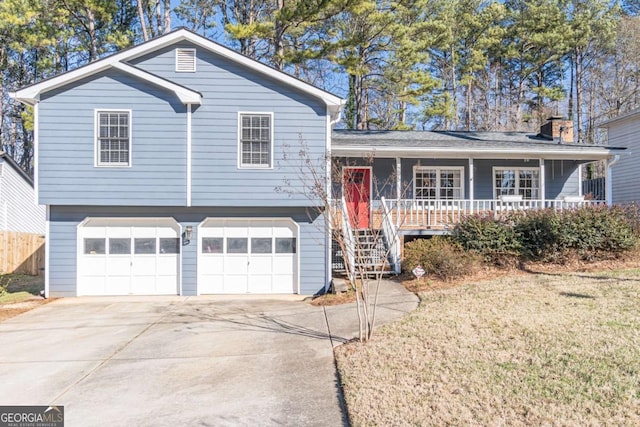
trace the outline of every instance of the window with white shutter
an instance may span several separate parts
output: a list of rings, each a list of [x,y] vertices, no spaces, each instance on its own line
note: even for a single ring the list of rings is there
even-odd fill
[[[176,72],[196,72],[196,50],[194,49],[178,48],[180,49],[176,49]]]

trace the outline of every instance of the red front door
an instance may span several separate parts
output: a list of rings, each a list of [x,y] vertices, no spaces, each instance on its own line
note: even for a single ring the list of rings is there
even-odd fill
[[[344,196],[351,225],[353,228],[360,229],[369,228],[370,220],[370,212],[371,170],[368,168],[344,168]]]

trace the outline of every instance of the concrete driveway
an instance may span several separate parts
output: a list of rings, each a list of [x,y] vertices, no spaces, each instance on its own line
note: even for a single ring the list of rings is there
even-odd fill
[[[354,307],[347,305],[324,309],[290,297],[271,299],[252,297],[233,298],[215,297],[105,297],[101,298],[77,298],[58,300],[0,324],[0,405],[65,405],[66,426],[142,426],[306,425],[337,426],[347,424],[333,358],[333,347],[354,336],[357,324]],[[383,322],[400,317],[417,306],[417,298],[394,284],[380,301],[379,320]]]

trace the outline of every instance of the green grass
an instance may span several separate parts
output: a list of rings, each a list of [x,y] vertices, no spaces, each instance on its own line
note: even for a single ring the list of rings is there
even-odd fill
[[[553,275],[542,274],[502,279],[449,289],[422,293],[420,308],[401,321],[380,329],[374,340],[365,344],[351,344],[335,349],[351,422],[357,425],[640,425],[640,271],[628,271]]]
[[[44,278],[41,276],[33,276],[14,274],[7,274],[3,275],[0,275],[0,304],[6,304],[20,302],[40,295],[40,291],[44,289]]]

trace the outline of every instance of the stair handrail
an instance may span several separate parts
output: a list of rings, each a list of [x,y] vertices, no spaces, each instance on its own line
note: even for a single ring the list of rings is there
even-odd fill
[[[341,209],[342,213],[341,218],[343,238],[345,248],[344,249],[343,260],[345,261],[347,274],[351,282],[355,284],[355,239],[353,230],[351,226],[346,201],[343,194],[341,202]]]
[[[381,201],[383,209],[382,228],[384,237],[388,248],[392,266],[394,273],[399,274],[401,265],[400,264],[399,238],[396,226],[393,224],[391,213],[387,205],[384,197],[381,197]]]

